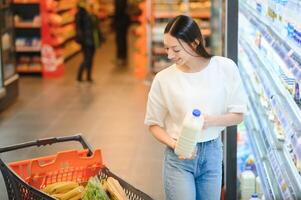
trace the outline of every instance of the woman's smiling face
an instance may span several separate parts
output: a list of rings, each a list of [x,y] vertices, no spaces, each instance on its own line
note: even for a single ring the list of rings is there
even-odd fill
[[[168,33],[167,32],[164,36],[163,40],[164,42],[164,46],[168,56],[168,58],[178,65],[183,65],[185,64],[196,54],[186,42],[182,41],[181,40],[181,44],[178,39],[172,36]]]

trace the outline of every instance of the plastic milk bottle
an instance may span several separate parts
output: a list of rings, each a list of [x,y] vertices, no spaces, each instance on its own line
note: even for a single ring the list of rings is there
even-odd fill
[[[249,199],[251,195],[255,193],[255,176],[250,166],[247,166],[245,171],[241,173],[240,182],[241,180],[241,186],[240,184],[241,190],[241,199],[243,200],[247,200]]]
[[[201,131],[203,126],[204,120],[203,116],[201,115],[201,111],[197,109],[193,109],[192,113],[188,113],[185,117],[182,128],[181,133],[177,141],[177,144],[175,149],[175,153],[178,155],[184,156],[186,158],[190,158],[195,150],[198,139],[200,136]]]

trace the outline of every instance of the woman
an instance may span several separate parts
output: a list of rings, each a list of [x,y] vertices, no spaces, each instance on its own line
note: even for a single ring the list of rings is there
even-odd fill
[[[208,53],[205,48],[201,32],[195,21],[188,16],[180,15],[171,20],[167,25],[164,31],[164,43],[168,57],[174,64],[158,73],[154,79],[148,96],[147,109],[145,119],[145,124],[149,126],[150,131],[158,141],[166,145],[163,172],[164,185],[166,198],[168,200],[220,200],[222,172],[222,143],[220,137],[221,131],[227,126],[233,126],[243,121],[243,114],[246,110],[246,98],[237,66],[233,61],[225,57],[213,56]],[[204,115],[204,125],[195,152],[189,159],[182,156],[177,156],[174,152],[181,129],[182,124],[186,113],[190,113],[195,108],[201,110]]]

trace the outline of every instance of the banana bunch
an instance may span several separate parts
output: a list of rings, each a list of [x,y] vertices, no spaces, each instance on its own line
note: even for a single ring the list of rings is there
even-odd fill
[[[84,191],[84,187],[75,182],[69,181],[65,182],[59,182],[51,184],[45,187],[42,191],[59,200],[78,200],[82,198]]]
[[[107,180],[102,181],[102,186],[104,189],[109,195],[111,199],[112,200],[128,200],[128,199],[124,191],[118,181],[118,180],[115,179],[111,177],[108,177]]]

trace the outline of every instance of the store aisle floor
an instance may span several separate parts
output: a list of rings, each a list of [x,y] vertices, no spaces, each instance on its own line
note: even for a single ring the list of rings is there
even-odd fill
[[[97,51],[94,62],[94,84],[83,83],[79,84],[75,82],[76,72],[82,57],[78,55],[68,61],[65,67],[65,73],[63,77],[55,79],[44,79],[37,77],[21,77],[20,82],[20,95],[16,103],[0,114],[0,129],[1,145],[7,145],[47,137],[69,135],[81,132],[94,148],[101,148],[105,164],[114,172],[127,181],[150,195],[155,199],[163,199],[161,171],[163,148],[148,132],[143,123],[148,87],[141,81],[134,77],[132,69],[117,69],[113,64],[115,48],[112,35],[103,46]],[[80,146],[75,143],[68,143],[38,148],[31,148],[1,155],[7,161],[20,160],[47,154]],[[3,181],[1,176],[0,181],[0,200],[7,199]]]

